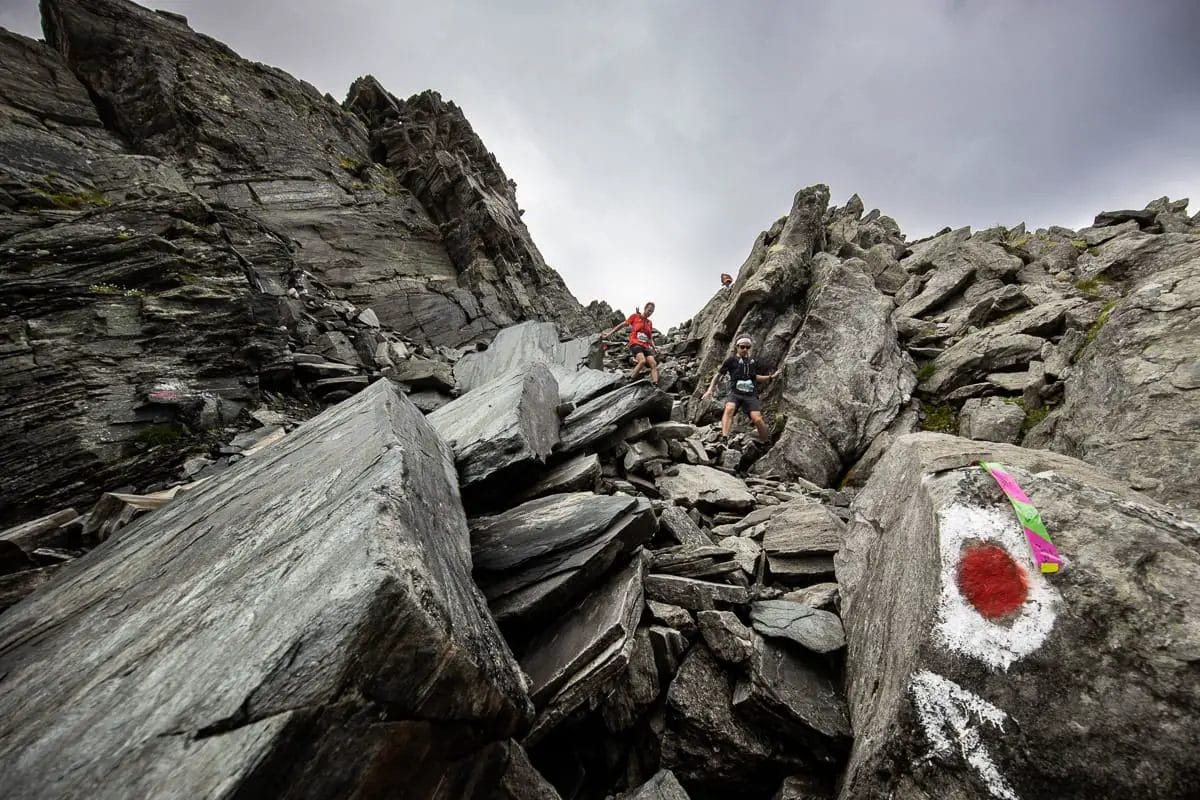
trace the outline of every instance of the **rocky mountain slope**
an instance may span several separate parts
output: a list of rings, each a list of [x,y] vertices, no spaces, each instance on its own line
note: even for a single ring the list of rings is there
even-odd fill
[[[1087,230],[953,229],[916,243],[856,197],[835,208],[824,185],[800,190],[789,213],[757,238],[733,285],[661,340],[661,385],[624,379],[625,355],[590,334],[612,315],[606,305],[578,306],[529,240],[509,181],[455,107],[429,92],[403,101],[366,76],[341,105],[190,30],[183,19],[116,0],[43,0],[48,45],[0,31],[0,154],[2,525],[0,532],[0,770],[11,798],[158,796],[562,800],[1179,798],[1200,795],[1200,496],[1191,477],[1200,448],[1200,218],[1166,197],[1142,209],[1101,213]],[[737,335],[754,337],[759,358],[784,372],[763,394],[773,441],[759,444],[743,419],[724,442],[702,391]],[[1039,571],[1008,495],[977,462],[999,462],[1038,509],[1063,559],[1061,572]]]
[[[277,376],[273,365],[295,352],[315,353],[367,375],[400,360],[376,332],[382,325],[392,341],[435,347],[471,346],[520,319],[552,319],[568,332],[594,331],[612,314],[603,304],[583,309],[538,253],[521,221],[512,185],[456,107],[428,92],[402,104],[368,79],[357,83],[346,108],[281,71],[241,59],[224,45],[194,32],[180,18],[117,0],[42,3],[47,45],[2,31],[0,210],[0,312],[4,349],[0,357],[0,383],[11,398],[1,416],[0,522],[15,522],[45,504],[88,502],[105,487],[143,482],[163,469],[151,446],[231,423]],[[371,331],[348,330],[325,301],[368,313]]]

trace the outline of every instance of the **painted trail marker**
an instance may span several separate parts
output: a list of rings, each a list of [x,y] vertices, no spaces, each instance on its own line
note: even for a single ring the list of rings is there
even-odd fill
[[[1009,499],[1022,526],[1035,562],[1042,573],[1054,573],[1060,570],[1062,562],[1057,550],[1049,536],[1037,510],[1012,476],[1003,470],[996,464],[980,461],[979,465],[993,477]]]
[[[1003,711],[950,679],[922,669],[912,676],[911,687],[919,720],[935,754],[945,757],[953,753],[956,744],[963,759],[973,768],[992,796],[1004,800],[1019,800],[1018,796],[997,767],[980,735],[980,728],[986,724],[1003,731],[1003,723],[1007,716]]]

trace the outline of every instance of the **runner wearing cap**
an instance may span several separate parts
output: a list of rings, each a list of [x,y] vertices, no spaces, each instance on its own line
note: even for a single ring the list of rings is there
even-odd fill
[[[758,374],[759,365],[751,355],[752,340],[744,335],[736,340],[736,354],[726,359],[713,377],[703,397],[706,402],[711,401],[716,383],[722,374],[728,374],[730,381],[729,393],[725,402],[721,425],[722,437],[728,437],[735,414],[740,409],[746,413],[757,430],[761,442],[770,443],[770,433],[761,412],[762,404],[757,395],[758,384],[769,382],[780,375],[780,369],[768,374]]]

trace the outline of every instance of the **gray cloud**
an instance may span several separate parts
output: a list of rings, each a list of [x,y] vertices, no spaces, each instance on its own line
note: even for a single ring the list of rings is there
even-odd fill
[[[658,301],[660,325],[684,320],[712,295],[720,272],[736,270],[757,233],[787,211],[795,189],[827,182],[839,204],[853,192],[897,219],[911,239],[948,226],[1012,224],[1084,226],[1102,208],[1140,206],[1157,196],[1200,193],[1200,47],[1200,5],[1192,0],[1136,2],[905,2],[806,3],[644,2],[401,3],[351,0],[333,6],[314,0],[159,0],[159,6],[187,14],[194,28],[224,41],[246,57],[277,65],[340,98],[352,79],[369,71],[399,96],[432,87],[459,104],[513,179],[535,241],[582,301],[598,296],[626,310],[650,298]],[[0,0],[0,25],[37,36],[35,3]]]

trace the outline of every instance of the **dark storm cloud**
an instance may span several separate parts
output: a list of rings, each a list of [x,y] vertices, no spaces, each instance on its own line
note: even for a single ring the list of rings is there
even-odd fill
[[[370,71],[399,96],[432,87],[459,104],[513,179],[535,241],[582,301],[599,296],[627,310],[647,299],[658,300],[660,324],[685,319],[713,293],[719,272],[738,268],[758,231],[786,212],[798,187],[827,182],[838,204],[854,192],[897,219],[911,239],[950,225],[1085,225],[1096,211],[1200,192],[1200,47],[1200,4],[1190,0],[1146,2],[893,2],[815,3],[637,2],[399,3],[361,0],[330,4],[313,0],[160,0],[159,5],[188,15],[194,28],[227,42],[244,56],[282,67],[340,98],[353,78]],[[0,0],[0,25],[36,35],[34,3]]]

